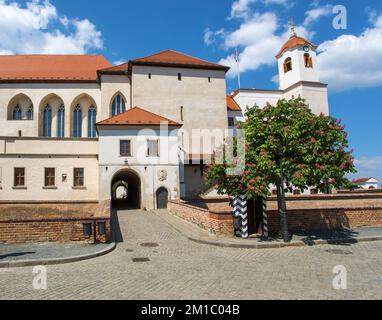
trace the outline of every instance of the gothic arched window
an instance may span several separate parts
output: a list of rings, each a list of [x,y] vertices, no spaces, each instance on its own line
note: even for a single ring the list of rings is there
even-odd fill
[[[50,105],[47,105],[44,110],[43,115],[43,136],[46,137],[51,137],[52,135],[51,129],[52,127],[52,107],[51,109]]]
[[[18,105],[14,108],[13,113],[13,120],[21,120],[22,118],[21,109],[19,105]]]
[[[97,113],[95,108],[93,105],[89,108],[88,113],[88,137],[93,138],[97,137],[96,136],[96,117]]]
[[[78,138],[82,137],[82,110],[80,106],[78,105],[77,105],[74,111],[73,116],[73,137]]]
[[[286,73],[290,71],[292,71],[292,60],[291,58],[287,58],[284,62],[284,72]]]
[[[61,138],[65,137],[65,108],[62,104],[58,111],[57,122],[58,120],[57,127],[57,137]]]
[[[112,104],[112,116],[113,116],[117,115],[126,111],[126,102],[124,98],[119,94],[113,99]]]
[[[33,105],[32,105],[28,108],[27,113],[27,120],[33,120],[34,111],[33,109]]]

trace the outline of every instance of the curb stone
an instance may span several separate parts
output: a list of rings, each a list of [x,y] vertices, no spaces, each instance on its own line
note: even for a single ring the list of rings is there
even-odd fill
[[[202,244],[220,247],[224,247],[242,249],[276,249],[290,247],[299,247],[321,245],[350,243],[369,242],[382,241],[382,236],[374,236],[345,239],[343,238],[337,238],[326,240],[312,240],[308,243],[303,241],[297,241],[289,243],[264,243],[266,242],[249,244],[232,243],[224,241],[218,240],[211,240],[203,239],[203,237],[196,237],[178,227],[171,221],[163,216],[164,215],[159,214],[160,217],[177,231],[189,240],[197,243]],[[179,218],[168,213],[172,217],[179,219]]]
[[[115,241],[106,248],[94,253],[75,256],[63,258],[41,259],[31,260],[11,261],[5,262],[0,262],[0,268],[14,268],[32,266],[40,266],[65,264],[87,260],[99,257],[107,254],[115,250],[116,246]]]

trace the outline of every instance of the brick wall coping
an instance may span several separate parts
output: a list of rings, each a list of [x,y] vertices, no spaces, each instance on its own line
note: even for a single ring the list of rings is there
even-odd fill
[[[94,202],[65,202],[40,203],[33,203],[14,202],[0,203],[0,222],[56,222],[60,221],[63,222],[67,221],[110,219],[111,212],[110,207],[110,201]]]
[[[382,193],[382,189],[380,188],[378,189],[370,189],[366,190],[362,189],[350,191],[348,190],[337,190],[338,194],[360,194],[364,193],[369,194]]]
[[[182,200],[176,201],[170,200],[169,202],[186,207],[191,208],[195,208],[202,212],[207,213],[209,213],[219,215],[232,215],[232,210],[222,209],[224,210],[219,210],[213,209],[203,208],[194,204],[199,203],[205,203],[207,202],[202,200],[198,199],[200,200],[190,201],[186,201]],[[210,198],[207,200],[212,200],[211,202],[213,202],[213,199],[214,198]],[[229,200],[229,198],[225,198],[225,200]]]
[[[336,194],[302,195],[289,195],[286,197],[287,201],[293,201],[316,200],[338,200],[361,199],[378,199],[382,198],[382,192],[378,192],[380,193],[344,193]],[[268,201],[277,201],[277,196],[270,196],[269,198],[268,196]]]
[[[317,212],[338,210],[347,211],[358,211],[362,210],[363,211],[367,211],[382,210],[382,206],[380,207],[368,207],[360,206],[358,207],[337,207],[339,208],[332,207],[312,208],[287,208],[287,211],[300,212],[308,212],[306,213]],[[278,209],[276,209],[272,208],[267,210],[268,213],[278,213]]]
[[[84,221],[93,221],[106,220],[110,220],[109,216],[92,217],[86,216],[78,216],[80,217],[76,217],[66,218],[65,217],[59,218],[26,218],[6,219],[2,219],[0,216],[0,223],[22,223],[51,222],[63,222]]]
[[[207,213],[209,213],[209,210],[204,208],[199,207],[191,205],[190,202],[189,202],[182,200],[169,200],[170,203],[173,203],[182,206],[190,208],[195,208],[195,207],[200,211]],[[201,201],[200,201],[201,203],[203,202]]]
[[[66,201],[48,201],[50,200],[44,201],[39,200],[37,201],[14,201],[0,200],[0,206],[1,204],[12,205],[17,205],[36,204],[46,205],[53,204],[99,204],[99,201],[97,200],[81,201],[70,200]]]

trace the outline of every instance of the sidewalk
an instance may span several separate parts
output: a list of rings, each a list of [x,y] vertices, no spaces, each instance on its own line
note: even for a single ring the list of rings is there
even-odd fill
[[[116,243],[108,244],[100,244],[94,245],[74,243],[31,243],[29,244],[0,244],[0,268],[22,267],[29,266],[44,265],[61,264],[75,262],[90,259],[104,255],[114,250],[116,246]]]
[[[235,237],[216,236],[204,230],[193,224],[175,216],[165,211],[158,211],[157,213],[160,217],[188,239],[195,242],[205,244],[224,247],[261,249],[290,247],[319,245],[324,244],[351,244],[366,241],[377,241],[382,240],[382,228],[359,228],[352,230],[333,231],[333,232],[325,231],[309,233],[294,234],[291,243],[285,243],[279,239],[271,239],[268,241],[264,241],[257,237],[247,239],[233,238]]]

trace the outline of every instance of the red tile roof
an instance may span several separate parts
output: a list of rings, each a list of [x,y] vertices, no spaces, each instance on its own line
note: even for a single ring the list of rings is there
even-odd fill
[[[229,71],[229,67],[213,63],[181,53],[175,51],[167,50],[162,52],[142,58],[129,61],[133,65],[144,65],[167,66],[174,66],[188,68],[194,68],[209,69]]]
[[[0,56],[0,82],[93,82],[98,80],[97,70],[107,68],[113,65],[101,55],[13,55],[11,56]]]
[[[170,126],[183,126],[176,122],[153,113],[138,107],[135,107],[125,112],[105,120],[97,123],[98,126],[119,125],[124,125],[141,126],[145,125],[154,126],[158,126],[162,123],[166,123]]]
[[[278,58],[283,54],[285,50],[294,48],[298,46],[303,46],[306,44],[307,44],[314,48],[315,48],[319,47],[313,43],[309,41],[304,38],[296,36],[292,36],[283,46],[279,52],[276,56],[276,58]]]
[[[227,106],[228,110],[233,111],[241,111],[241,109],[239,105],[237,103],[233,98],[232,96],[227,96]]]
[[[127,62],[125,63],[111,67],[99,70],[98,69],[98,73],[103,74],[124,74],[128,73],[129,67],[129,63]]]
[[[372,179],[376,179],[374,178],[371,177],[367,178],[362,178],[351,181],[354,183],[358,183],[360,184],[365,183]]]

